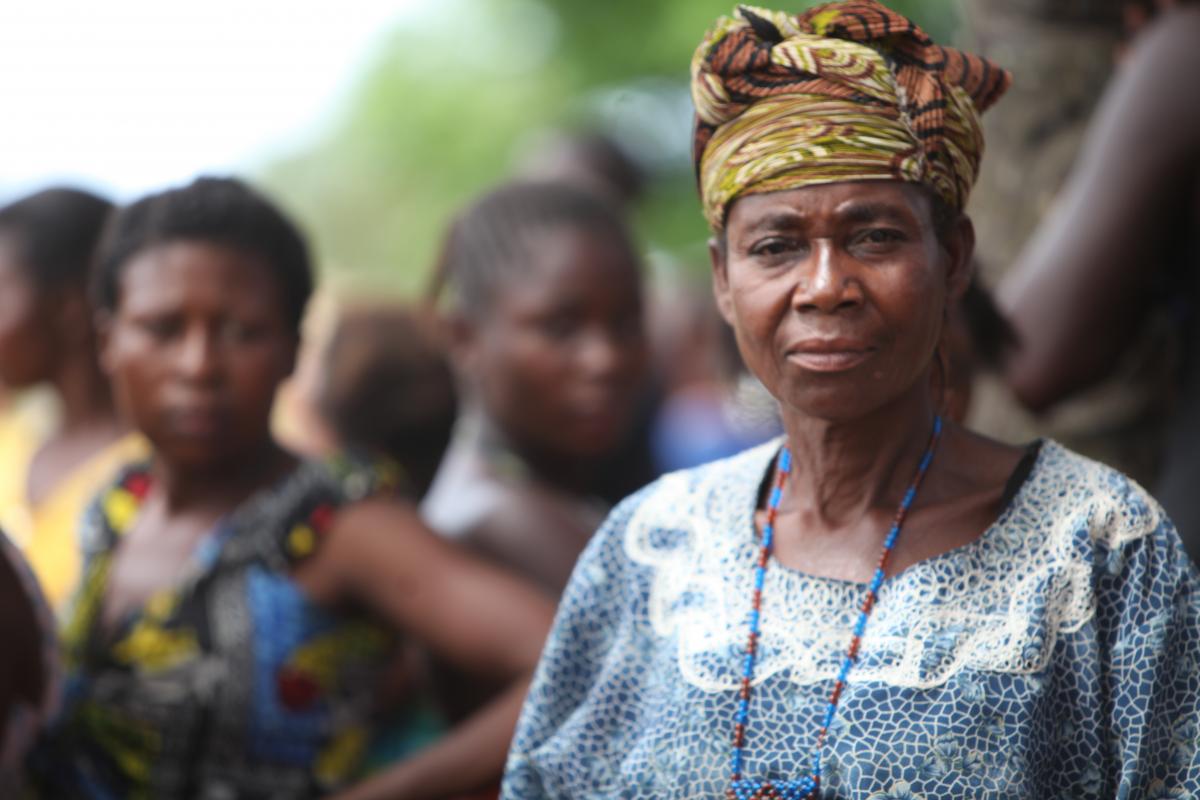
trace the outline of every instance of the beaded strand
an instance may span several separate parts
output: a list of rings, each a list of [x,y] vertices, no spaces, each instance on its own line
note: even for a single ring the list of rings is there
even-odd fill
[[[828,702],[816,739],[811,773],[799,779],[764,782],[743,778],[744,748],[760,630],[762,598],[767,565],[773,552],[774,527],[784,486],[792,468],[790,451],[786,446],[781,450],[777,478],[769,498],[759,557],[756,564],[747,642],[734,729],[730,787],[726,793],[727,800],[808,800],[819,792],[822,772],[820,753],[833,720],[850,670],[857,661],[868,617],[877,601],[877,594],[885,578],[891,555],[903,524],[931,462],[942,431],[942,419],[935,415],[931,437],[913,478],[903,497],[883,544],[877,565],[863,600],[848,650],[844,658]]]

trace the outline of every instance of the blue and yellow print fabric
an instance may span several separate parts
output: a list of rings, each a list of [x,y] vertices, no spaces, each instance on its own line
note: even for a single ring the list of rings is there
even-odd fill
[[[376,678],[393,653],[392,634],[361,616],[339,614],[312,604],[289,576],[294,567],[315,552],[341,504],[372,494],[394,490],[399,476],[390,465],[339,459],[333,462],[303,464],[280,484],[255,496],[225,518],[197,549],[180,584],[160,593],[109,632],[98,623],[112,555],[121,537],[132,525],[152,479],[145,465],[130,469],[98,499],[86,530],[87,561],[85,581],[65,629],[67,688],[62,718],[33,761],[45,796],[101,798],[218,797],[314,797],[344,784],[358,773],[369,741]]]

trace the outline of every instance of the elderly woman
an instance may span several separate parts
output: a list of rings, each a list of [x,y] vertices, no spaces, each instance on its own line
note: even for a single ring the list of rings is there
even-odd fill
[[[1069,797],[1184,797],[1200,790],[1200,591],[1173,527],[1147,493],[1119,474],[1044,440],[1022,450],[988,440],[939,418],[940,344],[949,305],[966,286],[974,234],[963,209],[983,148],[978,113],[1004,92],[1009,76],[987,61],[934,45],[916,25],[871,0],[858,0],[793,15],[743,7],[702,42],[693,64],[697,165],[703,205],[713,232],[714,291],[748,365],[780,402],[786,437],[723,462],[668,476],[620,504],[586,550],[573,575],[524,709],[507,767],[504,797],[854,798]]]

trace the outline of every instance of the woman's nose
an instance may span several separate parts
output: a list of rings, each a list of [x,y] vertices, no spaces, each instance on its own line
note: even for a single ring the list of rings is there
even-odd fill
[[[830,314],[846,309],[858,307],[863,303],[862,286],[855,271],[844,256],[828,240],[818,240],[811,249],[809,257],[796,266],[796,283],[793,291],[792,304],[795,309],[802,312],[816,312]]]
[[[218,351],[219,345],[218,339],[214,332],[203,326],[194,326],[187,331],[181,343],[181,347],[176,360],[176,368],[183,375],[192,380],[200,382],[211,380],[218,373],[220,355]]]
[[[640,341],[637,337],[621,336],[609,331],[598,330],[590,332],[583,337],[578,354],[578,363],[585,374],[592,377],[605,378],[626,372],[628,368],[636,359]]]

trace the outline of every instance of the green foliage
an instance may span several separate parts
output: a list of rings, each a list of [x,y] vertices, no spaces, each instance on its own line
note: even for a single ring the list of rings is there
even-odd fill
[[[645,135],[665,140],[654,162],[653,185],[635,212],[635,225],[644,239],[692,264],[701,260],[705,235],[686,152],[689,135],[685,103],[688,67],[693,50],[715,17],[733,11],[727,0],[458,0],[398,28],[345,105],[344,113],[324,138],[309,148],[268,166],[260,177],[307,224],[327,278],[341,289],[419,291],[427,277],[449,218],[471,197],[510,174],[514,154],[536,131],[554,127],[597,126],[619,137],[644,124],[636,109],[676,104],[682,110]],[[956,25],[955,0],[911,0],[894,4],[943,41]]]

